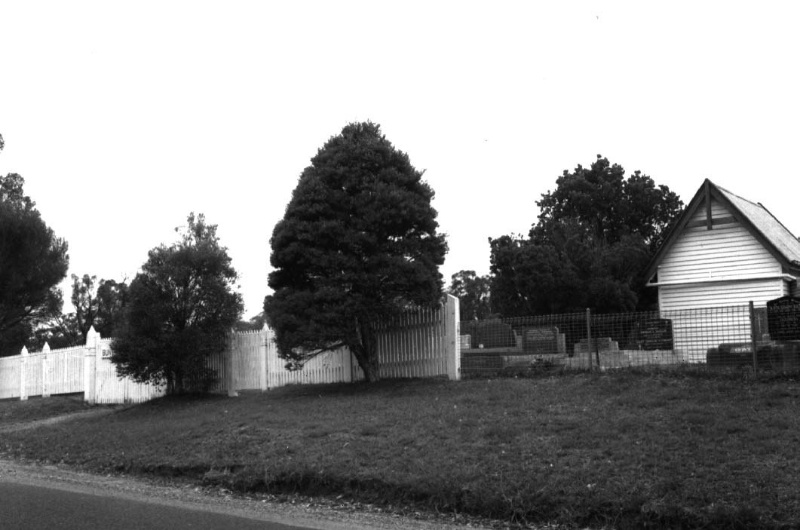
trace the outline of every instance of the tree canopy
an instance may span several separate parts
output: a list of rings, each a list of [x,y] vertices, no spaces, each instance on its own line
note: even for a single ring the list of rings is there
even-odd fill
[[[65,348],[85,344],[89,329],[93,327],[102,337],[109,338],[115,336],[117,331],[123,325],[125,304],[127,299],[127,284],[123,282],[119,283],[113,280],[102,280],[98,283],[95,276],[86,275],[79,277],[73,274],[71,301],[76,311],[55,316],[37,326],[32,335],[26,341],[29,351],[41,350],[46,342],[53,349]]]
[[[92,327],[103,337],[113,337],[123,324],[124,312],[127,301],[127,291],[128,287],[126,283],[102,279],[98,283],[96,277],[85,274],[81,278],[73,274],[72,293],[71,300],[76,310],[74,317],[79,333],[84,341],[89,331]]]
[[[369,122],[348,124],[340,134],[329,139],[302,173],[282,220],[275,226],[271,240],[271,263],[274,269],[269,276],[269,284],[275,293],[266,298],[264,308],[268,321],[275,331],[280,355],[300,365],[310,355],[329,348],[349,346],[370,382],[378,379],[377,353],[373,325],[376,320],[392,316],[412,306],[434,306],[441,301],[443,282],[438,267],[443,263],[447,248],[444,235],[437,233],[437,211],[430,205],[435,193],[411,164],[408,156],[394,147],[382,134],[378,125]]]
[[[540,210],[538,221],[532,228],[530,237],[538,242],[546,242],[561,223],[570,222],[583,231],[584,238],[598,244],[614,244],[633,234],[652,251],[659,247],[670,224],[682,211],[683,201],[665,185],[656,185],[653,179],[637,170],[626,179],[624,168],[598,155],[596,160],[588,169],[578,165],[572,173],[567,170],[556,180],[556,189],[543,194],[541,200],[536,202]]]
[[[112,346],[112,361],[116,364],[118,374],[131,377],[138,381],[166,384],[168,394],[194,390],[205,390],[214,382],[216,374],[206,366],[206,358],[225,349],[227,334],[238,320],[243,308],[241,295],[233,291],[237,276],[226,248],[222,247],[216,234],[216,225],[207,225],[203,215],[190,214],[180,240],[169,247],[162,245],[151,250],[147,261],[127,289],[128,301],[126,322]]]
[[[448,293],[460,299],[460,320],[464,321],[469,320],[490,318],[492,311],[490,293],[491,278],[488,276],[478,276],[474,270],[461,270],[451,276],[451,283],[448,289]]]
[[[63,300],[57,285],[66,275],[68,267],[67,242],[57,236],[44,222],[34,203],[23,191],[24,180],[20,175],[12,173],[0,178],[0,355],[14,355],[19,353],[25,341],[31,334],[37,324],[60,314]]]
[[[681,213],[683,204],[679,197],[666,186],[657,184],[648,176],[637,170],[626,179],[624,168],[598,155],[597,160],[587,169],[580,165],[572,172],[565,170],[556,182],[556,190],[546,192],[536,204],[540,207],[539,218],[527,237],[508,235],[490,240],[492,281],[491,293],[495,310],[506,316],[580,311],[587,307],[603,312],[629,311],[648,308],[653,302],[652,295],[645,291],[643,273],[647,264],[663,240],[670,225]]]

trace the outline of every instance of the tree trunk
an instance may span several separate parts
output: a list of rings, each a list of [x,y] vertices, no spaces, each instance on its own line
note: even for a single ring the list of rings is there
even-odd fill
[[[377,338],[374,331],[369,323],[363,320],[356,319],[356,332],[359,341],[350,348],[365,376],[366,382],[376,382],[380,380],[379,365],[377,351]]]

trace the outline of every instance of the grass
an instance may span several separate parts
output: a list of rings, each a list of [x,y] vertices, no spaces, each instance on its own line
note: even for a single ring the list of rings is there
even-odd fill
[[[565,525],[628,528],[785,528],[800,526],[800,416],[800,382],[788,378],[763,381],[672,372],[642,373],[626,371],[608,374],[581,374],[451,382],[436,380],[387,381],[377,384],[298,386],[232,398],[218,396],[167,398],[103,415],[1,436],[0,451],[9,456],[66,464],[99,472],[111,471],[171,476],[241,491],[343,496],[354,500],[484,516],[522,524],[554,521]],[[16,404],[0,401],[0,415]]]
[[[91,407],[84,402],[82,393],[73,395],[47,399],[33,398],[23,401],[18,399],[10,400],[0,400],[0,426],[23,422],[37,421],[75,412],[85,411]]]

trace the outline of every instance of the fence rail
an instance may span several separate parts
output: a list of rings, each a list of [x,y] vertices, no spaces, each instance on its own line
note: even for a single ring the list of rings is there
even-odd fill
[[[748,367],[758,370],[800,370],[800,310],[795,307],[754,307],[752,303],[748,305],[689,310],[611,314],[576,313],[461,322],[461,337],[463,371],[465,375],[485,374],[542,364],[584,369],[634,366],[687,364],[709,367]]]

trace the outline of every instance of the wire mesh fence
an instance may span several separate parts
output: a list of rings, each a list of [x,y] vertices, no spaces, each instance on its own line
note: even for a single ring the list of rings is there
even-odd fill
[[[754,370],[800,370],[800,303],[756,308],[751,305],[672,311],[662,311],[613,314],[595,314],[591,312],[469,321],[461,321],[462,374],[476,376],[541,367],[551,368],[602,369],[643,366],[673,366],[688,365],[706,368],[750,368]]]

